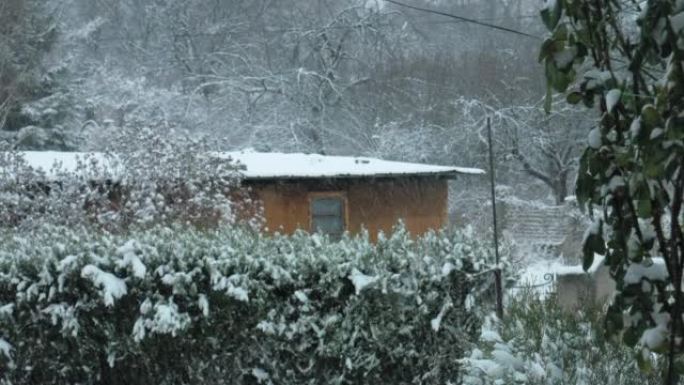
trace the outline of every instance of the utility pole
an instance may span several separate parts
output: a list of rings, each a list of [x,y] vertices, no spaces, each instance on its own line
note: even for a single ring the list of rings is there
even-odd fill
[[[503,319],[503,304],[502,281],[502,274],[499,263],[500,263],[497,219],[495,189],[495,175],[493,151],[491,125],[491,121],[489,117],[486,118],[488,136],[489,158],[490,178],[491,188],[491,198],[493,221],[494,242],[495,258],[495,268],[494,272],[495,280],[496,302],[496,314],[499,319]]]

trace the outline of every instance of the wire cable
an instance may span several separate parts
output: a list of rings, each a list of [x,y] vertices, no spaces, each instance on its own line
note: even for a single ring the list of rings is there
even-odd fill
[[[394,4],[398,6],[407,8],[419,11],[438,15],[478,25],[493,29],[531,38],[538,40],[542,40],[541,37],[520,31],[474,19],[464,17],[449,13],[427,8],[420,7],[404,3],[394,0],[382,0],[388,3]]]

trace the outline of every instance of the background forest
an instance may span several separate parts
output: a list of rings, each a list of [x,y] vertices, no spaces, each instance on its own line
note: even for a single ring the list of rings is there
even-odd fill
[[[258,150],[377,156],[390,159],[486,167],[485,114],[494,117],[499,184],[510,185],[520,198],[559,203],[571,192],[579,149],[591,125],[590,116],[559,103],[550,115],[543,114],[544,79],[537,57],[540,40],[495,30],[405,8],[384,1],[364,0],[145,1],[141,0],[4,0],[0,6],[0,138],[5,145],[16,149],[101,150],[109,144],[113,134],[124,129],[152,128],[163,134],[182,131],[210,135],[222,150],[252,147]],[[540,36],[545,32],[538,15],[538,1],[482,0],[430,1],[411,2]],[[483,199],[483,191],[470,181],[467,190],[456,186],[452,195],[454,203]]]

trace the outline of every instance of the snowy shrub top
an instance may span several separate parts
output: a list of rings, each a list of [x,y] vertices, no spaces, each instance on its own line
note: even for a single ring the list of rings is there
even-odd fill
[[[156,227],[126,235],[47,226],[26,234],[3,232],[0,253],[0,366],[11,383],[92,383],[105,376],[117,375],[134,383],[272,383],[282,384],[321,383],[441,383],[458,378],[458,359],[478,332],[480,304],[490,288],[489,251],[468,234],[429,234],[415,241],[401,228],[389,237],[381,237],[375,246],[365,236],[331,243],[326,238],[302,233],[289,237],[267,237],[246,228],[235,227],[209,231],[177,227]]]
[[[462,360],[463,385],[485,385],[508,384],[543,385],[569,384],[586,385],[594,384],[627,385],[662,384],[658,373],[642,374],[633,358],[637,351],[607,338],[603,330],[605,319],[600,308],[589,302],[579,311],[569,312],[560,308],[555,297],[541,299],[531,291],[520,294],[509,302],[505,319],[501,320],[492,315],[486,317],[476,347]]]
[[[247,190],[240,187],[240,174],[230,158],[222,159],[209,155],[213,147],[203,140],[180,135],[164,136],[150,130],[125,130],[112,138],[110,151],[98,154],[86,153],[68,160],[69,164],[57,162],[48,169],[30,167],[20,152],[0,152],[0,219],[4,226],[17,227],[38,226],[42,223],[73,225],[94,224],[105,229],[117,231],[131,227],[174,222],[205,226],[243,221],[257,226],[260,212],[258,205]]]

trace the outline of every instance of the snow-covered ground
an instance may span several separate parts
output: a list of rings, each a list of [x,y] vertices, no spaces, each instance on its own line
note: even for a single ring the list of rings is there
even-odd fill
[[[562,257],[558,257],[553,259],[538,258],[530,261],[520,270],[518,279],[515,287],[511,290],[511,294],[516,294],[524,290],[529,289],[542,296],[549,294],[553,289],[553,283],[557,276],[573,274],[594,274],[603,263],[604,257],[600,255],[595,255],[593,263],[586,272],[581,265],[570,265],[563,263]]]

